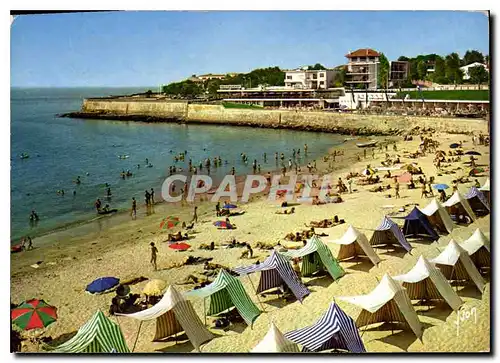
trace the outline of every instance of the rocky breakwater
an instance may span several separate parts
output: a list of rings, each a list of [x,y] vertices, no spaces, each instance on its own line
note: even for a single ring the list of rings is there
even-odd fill
[[[220,124],[232,126],[243,126],[282,129],[290,129],[362,135],[396,135],[414,133],[424,130],[453,133],[469,134],[475,132],[488,133],[488,122],[484,120],[472,119],[425,117],[419,116],[365,115],[353,113],[344,113],[321,111],[306,111],[226,108],[220,105],[196,104],[191,104],[187,102],[158,100],[143,100],[89,99],[84,101],[81,112],[59,115],[65,117],[122,120],[149,122],[175,122],[197,124]]]

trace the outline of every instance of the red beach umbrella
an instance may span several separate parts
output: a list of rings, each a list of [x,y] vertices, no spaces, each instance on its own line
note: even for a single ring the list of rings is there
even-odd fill
[[[166,228],[170,229],[174,227],[180,223],[180,219],[177,217],[172,216],[168,216],[162,220],[160,224],[160,228]]]
[[[189,244],[182,242],[178,243],[174,243],[169,245],[169,249],[170,248],[177,250],[183,251],[188,250],[191,246]]]
[[[57,308],[48,304],[43,300],[33,299],[23,303],[17,307],[11,310],[11,316],[12,322],[22,329],[27,330],[40,328],[44,328],[57,320]]]

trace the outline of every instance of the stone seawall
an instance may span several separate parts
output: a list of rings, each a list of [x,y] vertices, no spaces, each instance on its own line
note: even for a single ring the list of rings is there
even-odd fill
[[[83,102],[82,111],[63,115],[69,117],[112,119],[157,122],[172,122],[231,125],[236,126],[246,126],[272,128],[282,128],[343,133],[372,134],[386,135],[399,133],[416,128],[430,128],[439,132],[462,133],[481,132],[488,133],[488,121],[480,119],[445,118],[406,116],[361,115],[345,113],[325,112],[246,109],[226,108],[220,105],[196,104],[189,104],[185,102],[172,102],[152,100],[125,101],[118,100],[88,99]]]

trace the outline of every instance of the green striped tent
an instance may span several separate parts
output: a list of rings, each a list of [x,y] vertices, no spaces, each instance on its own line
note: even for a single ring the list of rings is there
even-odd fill
[[[261,313],[260,311],[247,294],[241,282],[223,269],[221,269],[216,279],[211,284],[200,289],[190,291],[185,294],[188,297],[194,297],[205,298],[210,296],[209,310],[204,314],[211,316],[216,315],[234,306],[248,325],[252,325],[254,321]]]
[[[123,334],[119,326],[104,315],[101,311],[97,311],[89,321],[79,329],[77,333],[73,338],[54,349],[55,353],[109,353],[113,352],[122,353],[130,353],[129,349],[126,344]]]
[[[281,254],[289,259],[298,258],[302,258],[301,272],[302,276],[310,276],[317,271],[326,270],[332,277],[335,280],[343,276],[345,273],[341,266],[332,254],[330,250],[317,236],[314,236],[310,239],[309,239],[304,247],[298,250],[293,250],[282,253]]]

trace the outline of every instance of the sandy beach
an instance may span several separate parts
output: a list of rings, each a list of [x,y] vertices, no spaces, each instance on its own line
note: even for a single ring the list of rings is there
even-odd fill
[[[376,193],[368,191],[373,185],[356,185],[356,180],[353,184],[354,193],[342,193],[343,203],[320,205],[298,204],[293,215],[278,215],[279,203],[257,198],[241,207],[245,214],[230,219],[238,227],[233,230],[218,230],[212,223],[223,218],[215,217],[214,204],[200,203],[194,237],[187,242],[193,246],[191,252],[176,252],[168,247],[166,240],[168,230],[160,230],[158,226],[168,207],[164,204],[156,205],[154,215],[146,217],[141,209],[135,222],[124,216],[119,223],[111,223],[108,228],[72,235],[71,231],[62,232],[59,240],[51,244],[37,248],[11,256],[11,302],[16,303],[33,298],[42,298],[58,308],[58,321],[44,330],[42,336],[64,341],[100,309],[107,315],[113,294],[91,295],[85,292],[86,285],[98,277],[115,276],[123,280],[141,276],[151,279],[161,279],[185,292],[193,286],[177,284],[191,274],[201,273],[203,265],[166,268],[173,263],[181,261],[189,255],[214,258],[212,262],[231,267],[247,265],[264,260],[270,252],[254,248],[254,257],[250,259],[238,259],[244,248],[225,249],[220,245],[233,239],[248,242],[253,246],[258,242],[288,245],[295,244],[284,240],[286,233],[306,230],[305,224],[337,215],[347,222],[334,228],[329,237],[340,238],[350,223],[369,237],[385,215],[406,216],[414,206],[407,206],[405,212],[397,214],[398,210],[405,205],[416,203],[423,209],[432,198],[420,198],[420,187],[410,191],[401,183],[400,199],[386,198],[387,193],[394,195],[394,189]],[[219,336],[201,347],[202,352],[248,352],[265,336],[272,320],[283,333],[313,324],[326,310],[335,297],[370,293],[386,272],[392,276],[405,273],[411,269],[421,255],[430,258],[436,257],[453,237],[459,243],[468,238],[478,227],[489,236],[491,216],[487,215],[466,227],[457,227],[451,235],[443,236],[436,242],[409,240],[414,248],[411,254],[400,254],[377,250],[382,262],[376,267],[366,263],[341,263],[347,274],[335,282],[329,278],[305,279],[312,293],[303,302],[283,303],[271,295],[257,298],[247,277],[241,279],[248,294],[261,310],[266,309],[257,319],[252,328],[242,324],[227,332],[215,331]],[[414,306],[425,330],[421,342],[409,331],[379,329],[375,326],[360,329],[367,352],[474,352],[490,350],[490,283],[488,278],[482,297],[472,285],[458,292],[465,303],[463,309],[477,308],[477,321],[463,321],[457,334],[457,313],[448,308],[438,307],[427,311],[427,307]],[[135,345],[135,352],[191,352],[195,350],[188,341],[153,343],[155,321],[143,323],[138,337],[139,321],[124,317],[110,317],[114,321],[118,321],[130,349]],[[452,185],[452,180],[464,175],[468,168],[465,157],[445,169],[450,170],[460,167],[455,173],[438,175],[433,163],[434,153],[415,159],[404,157],[406,151],[415,152],[420,142],[419,136],[413,136],[413,141],[402,141],[401,137],[396,138],[398,151],[386,151],[392,156],[399,155],[402,163],[416,162],[427,177],[435,176],[436,182]],[[366,158],[358,162],[353,154],[347,154],[331,174],[333,184],[340,176],[345,182],[348,172],[360,172],[369,164],[373,167],[380,166],[386,152],[375,149],[375,160],[369,151]],[[486,146],[473,146],[471,136],[451,134],[432,134],[433,139],[440,142],[440,149],[448,151],[448,144],[463,141],[463,150],[475,150],[483,154],[475,161],[479,165],[490,166],[490,149]],[[158,248],[158,271],[154,271],[150,264],[150,244],[153,240]],[[347,314],[356,319],[360,310],[345,301],[335,300]],[[192,208],[183,208],[176,214],[182,221],[190,222]],[[193,299],[192,303],[199,316],[203,319],[203,300]],[[23,351],[42,351],[38,345],[23,341]],[[473,185],[475,177],[469,177],[470,183],[458,185],[459,192],[464,193]],[[198,250],[199,246],[214,241],[217,248],[213,251]],[[130,286],[133,293],[140,293],[147,281]],[[489,176],[487,172],[476,178],[482,186]],[[327,171],[329,165],[318,160],[318,169]],[[383,172],[379,172],[383,185],[394,184],[392,179],[382,179]],[[335,257],[339,245],[328,244]],[[257,284],[258,276],[251,274],[252,283]],[[30,267],[38,261],[43,261],[38,268]],[[22,333],[26,338],[38,333]],[[400,175],[404,170],[397,170],[392,175]],[[394,217],[394,221],[402,225],[403,221]]]

